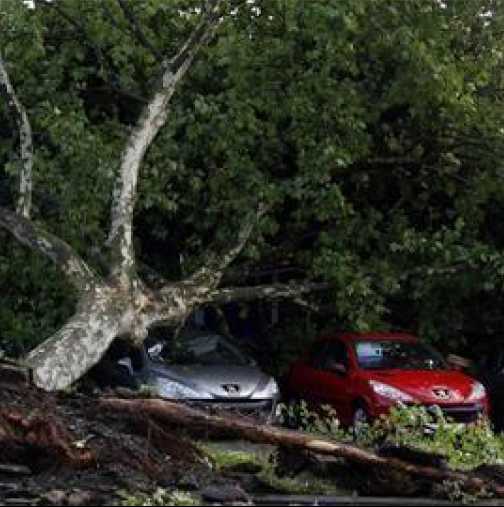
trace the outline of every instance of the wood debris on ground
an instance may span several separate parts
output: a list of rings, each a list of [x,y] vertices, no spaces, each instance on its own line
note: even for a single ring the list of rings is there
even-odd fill
[[[29,378],[10,364],[7,369],[10,375],[2,376],[3,368],[0,364],[0,505],[27,504],[105,505],[117,502],[125,492],[149,494],[158,489],[175,490],[187,481],[188,474],[192,475],[199,491],[241,491],[238,485],[231,484],[213,468],[207,456],[192,440],[223,436],[276,446],[295,454],[344,459],[346,466],[364,478],[369,472],[371,477],[377,477],[376,472],[390,471],[388,478],[401,476],[432,483],[455,481],[471,494],[486,489],[496,498],[504,498],[504,474],[496,474],[493,467],[490,474],[481,469],[463,473],[443,467],[439,468],[378,454],[349,445],[294,431],[258,424],[255,420],[205,412],[180,404],[157,399],[123,398],[118,398],[116,392],[98,396],[75,393],[60,394],[46,393],[30,385]]]

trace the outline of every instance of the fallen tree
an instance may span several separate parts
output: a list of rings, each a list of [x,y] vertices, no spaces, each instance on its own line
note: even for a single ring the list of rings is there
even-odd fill
[[[245,247],[257,223],[269,209],[268,203],[258,199],[254,210],[246,214],[234,243],[224,252],[211,252],[204,263],[185,279],[173,282],[157,277],[154,284],[150,273],[149,284],[140,276],[133,241],[133,221],[140,169],[149,148],[168,119],[170,100],[200,51],[214,36],[230,7],[223,0],[209,0],[194,15],[199,21],[174,56],[154,54],[157,70],[151,84],[150,96],[129,135],[121,154],[112,199],[110,225],[106,244],[100,246],[101,272],[91,266],[72,246],[49,232],[39,223],[31,219],[33,150],[32,131],[27,113],[17,95],[0,51],[0,91],[6,98],[19,130],[22,169],[20,173],[18,206],[16,212],[0,206],[0,227],[7,230],[23,245],[45,256],[57,265],[78,294],[76,312],[57,332],[29,353],[25,361],[32,370],[35,384],[48,391],[63,390],[80,378],[101,359],[115,338],[121,335],[137,346],[147,337],[149,328],[162,325],[178,326],[200,305],[261,298],[295,298],[302,294],[326,286],[322,284],[307,283],[253,287],[219,287],[224,273]],[[42,3],[36,8],[54,8],[51,4]],[[142,32],[136,26],[135,37]],[[130,22],[132,13],[127,11]]]
[[[478,491],[487,490],[497,497],[504,498],[504,485],[477,476],[473,473],[468,473],[419,465],[395,458],[379,456],[373,453],[354,446],[312,436],[298,432],[265,425],[258,425],[253,421],[249,421],[238,418],[226,418],[206,413],[178,403],[154,399],[141,399],[133,400],[113,398],[106,398],[99,401],[99,407],[109,411],[117,411],[131,415],[142,413],[161,423],[184,427],[186,430],[201,434],[224,433],[231,437],[243,439],[253,442],[274,445],[322,455],[344,458],[348,461],[371,467],[390,468],[420,478],[424,478],[435,482],[450,481],[459,483],[466,491]]]
[[[108,481],[111,477],[113,490],[121,487],[115,474],[109,477],[111,471],[120,470],[121,478],[136,474],[139,479],[147,478],[157,484],[164,484],[169,476],[181,481],[188,467],[197,468],[204,478],[209,472],[205,453],[186,436],[191,435],[196,439],[218,438],[237,439],[276,446],[284,454],[323,463],[325,459],[338,458],[335,479],[342,473],[357,474],[360,484],[375,476],[385,480],[420,482],[431,487],[445,482],[458,484],[463,490],[475,495],[489,494],[499,498],[504,498],[504,476],[502,468],[484,465],[468,472],[462,472],[434,464],[433,455],[425,453],[419,458],[416,452],[396,454],[368,451],[355,446],[301,432],[259,424],[253,419],[242,418],[223,413],[209,413],[178,403],[156,399],[128,398],[129,394],[124,390],[120,399],[115,394],[97,399],[80,395],[72,396],[48,393],[34,388],[21,379],[11,378],[0,391],[0,474],[20,477],[28,475],[43,488],[46,470],[60,470],[57,476],[62,478],[53,487],[64,485],[64,477],[78,469],[84,483],[88,480]],[[395,492],[408,494],[406,487]],[[382,494],[379,487],[374,493]]]

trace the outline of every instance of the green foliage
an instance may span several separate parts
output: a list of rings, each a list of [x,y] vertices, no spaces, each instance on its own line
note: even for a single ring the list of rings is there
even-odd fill
[[[211,464],[217,471],[221,471],[225,469],[245,464],[260,465],[260,459],[254,453],[242,451],[234,451],[217,449],[209,446],[201,445],[201,448],[204,453],[209,456]]]
[[[315,410],[310,409],[305,401],[282,407],[282,423],[306,432],[340,441],[353,441],[358,445],[371,449],[386,444],[405,446],[443,456],[449,466],[455,469],[471,469],[483,464],[504,464],[504,436],[493,432],[488,420],[482,419],[472,424],[454,423],[445,417],[440,410],[431,410],[421,406],[409,406],[399,405],[391,409],[390,413],[375,420],[371,425],[363,426],[356,435],[350,430],[343,429],[340,425],[335,411],[327,405]]]
[[[335,326],[354,329],[409,328],[440,342],[446,350],[460,345],[468,334],[501,336],[504,320],[498,309],[504,301],[502,154],[504,150],[502,93],[504,48],[501,35],[504,24],[502,0],[435,1],[343,0],[260,0],[245,4],[227,16],[214,41],[203,51],[174,97],[168,123],[149,150],[142,172],[136,218],[136,246],[141,260],[172,279],[182,276],[198,263],[210,244],[225,249],[245,216],[260,201],[273,204],[273,211],[262,222],[240,261],[249,265],[290,264],[333,283],[332,293],[320,297],[325,317],[314,327]],[[107,232],[112,184],[124,142],[145,101],[159,61],[157,54],[172,56],[197,21],[196,0],[127,2],[154,53],[140,41],[115,0],[39,2],[34,10],[17,0],[3,0],[0,5],[0,44],[14,84],[33,124],[36,147],[34,217],[68,241],[99,270],[92,253],[100,249]],[[1,287],[14,283],[0,311],[0,336],[35,344],[63,322],[72,305],[70,293],[46,274],[46,265],[30,257],[13,255],[9,240],[0,244]],[[19,162],[15,124],[4,102],[0,104],[0,205],[13,205]],[[36,312],[34,301],[43,301],[43,311]]]
[[[260,363],[262,367],[275,377],[280,378],[287,373],[294,360],[300,357],[305,351],[308,343],[315,339],[319,331],[318,324],[313,318],[309,310],[301,311],[299,307],[294,304],[285,303],[281,309],[281,315],[288,315],[290,318],[280,319],[276,325],[269,327],[267,331],[268,347],[257,351],[253,351],[254,355]]]
[[[323,405],[316,411],[310,410],[305,400],[298,402],[293,402],[286,405],[282,404],[278,405],[281,413],[279,422],[285,426],[298,429],[312,434],[329,438],[336,440],[342,440],[348,438],[348,433],[341,427],[335,411],[333,408],[327,405]]]
[[[393,408],[388,416],[380,418],[359,435],[359,443],[368,446],[372,446],[378,442],[387,442],[400,445],[404,445],[444,456],[451,467],[458,469],[471,469],[483,464],[504,464],[504,437],[493,432],[488,421],[483,419],[474,424],[466,425],[452,423],[444,417],[440,410],[436,413],[432,413],[424,407],[401,407]],[[435,428],[431,431],[425,431],[428,427]]]
[[[276,471],[277,465],[275,459],[271,459],[265,463],[262,471],[258,476],[266,485],[282,494],[291,495],[311,495],[315,494],[328,495],[342,494],[331,478],[327,480],[310,474],[306,474],[296,477],[279,477]]]
[[[46,338],[73,312],[75,303],[75,295],[55,267],[44,258],[34,253],[24,250],[16,244],[4,233],[0,232],[3,242],[0,248],[0,279],[2,283],[2,295],[0,309],[0,348],[9,356],[14,357],[24,355],[37,343]]]

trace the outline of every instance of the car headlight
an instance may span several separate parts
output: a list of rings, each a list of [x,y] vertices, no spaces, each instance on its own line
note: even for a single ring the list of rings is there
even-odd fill
[[[155,384],[159,396],[172,399],[206,399],[211,397],[210,395],[197,391],[181,383],[167,379],[157,378]]]
[[[479,401],[485,398],[486,396],[486,390],[484,386],[479,382],[475,381],[472,386],[471,394],[469,395],[468,400],[471,401]]]
[[[264,388],[259,391],[258,391],[253,394],[253,398],[261,398],[267,399],[272,398],[278,395],[279,391],[279,390],[278,386],[276,382],[272,377]]]
[[[397,401],[406,402],[412,402],[414,401],[413,397],[406,393],[394,387],[387,384],[371,380],[370,379],[369,383],[373,391],[380,396],[393,400]]]

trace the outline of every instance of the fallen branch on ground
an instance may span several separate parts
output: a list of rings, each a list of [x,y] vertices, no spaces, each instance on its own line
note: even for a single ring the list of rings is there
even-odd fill
[[[469,491],[489,490],[494,496],[504,498],[504,486],[467,473],[445,469],[439,469],[427,466],[421,466],[394,458],[383,457],[351,445],[316,437],[298,432],[265,425],[258,425],[250,421],[234,417],[225,418],[208,414],[179,403],[155,399],[141,399],[131,400],[112,398],[99,400],[99,406],[103,409],[131,414],[141,413],[161,423],[180,426],[187,430],[210,434],[225,431],[231,436],[257,443],[270,444],[317,454],[344,458],[351,462],[358,463],[372,467],[388,467],[415,476],[438,482],[447,481],[457,482],[465,489]]]

